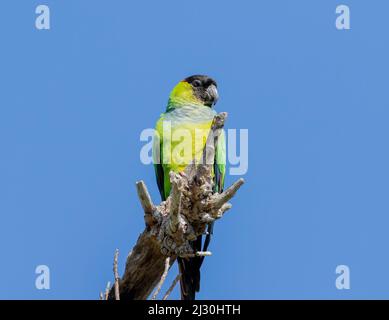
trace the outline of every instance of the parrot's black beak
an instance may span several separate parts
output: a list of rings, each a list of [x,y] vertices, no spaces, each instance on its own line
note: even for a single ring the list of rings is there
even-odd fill
[[[206,90],[206,100],[207,104],[206,105],[210,107],[215,106],[219,98],[218,90],[217,89],[216,85],[212,84],[208,86],[208,87]]]

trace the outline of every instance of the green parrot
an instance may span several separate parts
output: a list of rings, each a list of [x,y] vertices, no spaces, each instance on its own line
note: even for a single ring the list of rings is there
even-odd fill
[[[166,112],[161,115],[156,125],[156,129],[159,139],[154,139],[153,156],[156,178],[162,201],[166,200],[170,193],[171,188],[169,175],[171,171],[178,173],[184,171],[187,166],[194,161],[199,162],[202,156],[207,137],[210,131],[214,117],[217,113],[213,108],[219,98],[216,82],[210,77],[203,75],[194,75],[179,82],[171,92],[168,102]],[[195,300],[196,292],[200,291],[200,270],[204,257],[184,258],[178,257],[178,263],[182,276],[180,281],[181,287],[181,300]],[[224,130],[217,140],[213,170],[214,192],[223,192],[226,164],[226,156],[225,135]],[[201,235],[190,243],[194,251],[207,251],[214,225],[210,223],[204,245]],[[184,138],[190,133],[191,140]],[[166,144],[170,145],[166,149]]]

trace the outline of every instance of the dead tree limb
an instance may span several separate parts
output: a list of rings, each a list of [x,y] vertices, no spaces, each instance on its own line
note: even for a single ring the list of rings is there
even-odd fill
[[[235,194],[244,182],[241,178],[222,193],[213,193],[213,162],[217,140],[223,127],[227,114],[222,112],[215,117],[212,128],[207,140],[202,163],[188,165],[184,173],[170,173],[171,193],[167,200],[155,206],[144,182],[140,181],[136,183],[137,191],[144,213],[146,228],[139,237],[136,244],[127,258],[124,274],[118,283],[121,300],[143,300],[147,298],[169,268],[175,261],[178,256],[183,257],[203,256],[210,255],[210,252],[193,252],[190,242],[205,232],[208,224],[223,217],[224,213],[232,207],[228,202]],[[112,288],[108,299],[115,299],[114,288]],[[164,267],[168,256],[168,266]]]
[[[114,257],[113,272],[114,272],[115,284],[114,282],[115,298],[116,300],[120,300],[119,285],[119,280],[120,280],[118,272],[118,259],[119,251],[120,250],[116,249]]]
[[[180,279],[181,278],[181,274],[178,274],[169,288],[165,294],[162,300],[167,300],[167,299]]]
[[[170,257],[167,257],[165,261],[165,267],[164,272],[159,283],[155,292],[152,297],[152,300],[156,300],[157,297],[162,287],[162,286],[166,279],[170,266]]]
[[[110,292],[111,284],[112,283],[108,282],[105,290],[105,299],[103,300],[108,300],[109,298]]]

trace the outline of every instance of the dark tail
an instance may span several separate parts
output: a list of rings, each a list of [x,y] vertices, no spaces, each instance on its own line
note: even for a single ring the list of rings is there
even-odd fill
[[[196,292],[200,292],[200,269],[204,259],[204,257],[196,257],[192,258],[178,258],[179,269],[181,276],[180,282],[181,292],[181,300],[195,300],[196,296]],[[208,233],[205,240],[204,247],[202,249],[202,236],[200,235],[196,240],[191,243],[194,252],[201,251],[206,251],[210,242],[211,235],[213,230],[213,223],[208,226]]]
[[[196,296],[196,292],[199,292],[200,288],[200,275],[201,257],[196,257],[192,258],[178,258],[179,268],[181,276],[180,282],[181,292],[181,300],[195,300]],[[199,236],[196,240],[191,243],[194,252],[201,251],[202,243],[202,236]]]

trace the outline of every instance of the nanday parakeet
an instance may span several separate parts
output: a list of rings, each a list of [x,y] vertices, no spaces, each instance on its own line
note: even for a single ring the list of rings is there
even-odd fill
[[[211,77],[200,75],[196,75],[187,78],[177,84],[170,94],[166,111],[160,117],[155,127],[158,134],[158,139],[154,139],[153,156],[157,182],[162,200],[166,200],[170,193],[171,188],[169,175],[170,171],[179,172],[184,171],[187,165],[194,161],[198,163],[202,156],[207,136],[210,131],[216,112],[213,108],[218,99],[217,84]],[[194,300],[196,293],[200,288],[200,268],[203,261],[203,256],[193,258],[178,258],[179,267],[182,275],[181,280],[181,299],[186,300]],[[222,192],[224,184],[226,157],[225,135],[223,131],[217,141],[213,170],[214,184],[214,192]],[[214,225],[210,225],[203,249],[201,235],[191,243],[194,252],[207,249],[212,231]],[[191,139],[174,139],[175,135],[180,136],[183,131],[190,134]],[[185,153],[181,155],[181,150],[191,150]],[[199,136],[199,130],[204,134]],[[164,144],[170,144],[167,149]],[[165,130],[167,126],[171,131]]]

